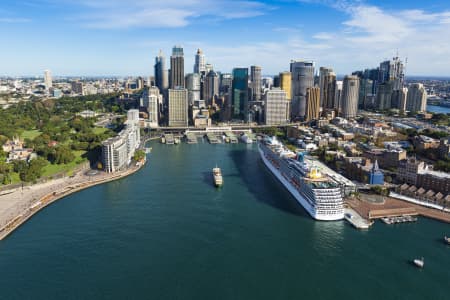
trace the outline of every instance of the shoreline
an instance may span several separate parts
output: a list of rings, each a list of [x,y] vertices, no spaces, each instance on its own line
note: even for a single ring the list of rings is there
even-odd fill
[[[7,222],[7,224],[0,228],[0,241],[4,239],[8,236],[37,213],[46,207],[55,202],[70,195],[89,188],[95,186],[128,177],[128,176],[133,174],[140,170],[146,164],[147,160],[145,158],[144,162],[134,166],[122,172],[112,174],[111,176],[91,181],[89,177],[84,181],[66,185],[61,189],[45,194],[35,201],[31,201],[29,206],[25,208],[16,216]]]

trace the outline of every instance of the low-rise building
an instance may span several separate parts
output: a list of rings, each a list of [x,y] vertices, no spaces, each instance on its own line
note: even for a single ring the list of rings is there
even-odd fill
[[[377,160],[381,168],[393,168],[398,167],[400,161],[407,158],[407,152],[402,149],[372,149],[374,150],[364,151],[363,156],[373,161]]]

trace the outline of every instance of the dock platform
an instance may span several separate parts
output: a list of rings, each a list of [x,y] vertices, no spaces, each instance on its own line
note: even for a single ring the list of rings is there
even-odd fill
[[[206,135],[208,140],[210,144],[216,144],[220,143],[220,140],[219,139],[215,134],[211,133],[207,133]]]
[[[187,133],[186,136],[186,142],[189,144],[196,144],[198,143],[197,136],[193,133]]]
[[[356,211],[351,208],[345,208],[344,211],[344,216],[345,220],[352,224],[355,228],[360,229],[368,229],[373,223],[361,217]]]

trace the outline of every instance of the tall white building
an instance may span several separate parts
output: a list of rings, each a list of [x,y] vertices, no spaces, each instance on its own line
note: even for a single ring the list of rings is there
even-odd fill
[[[334,98],[334,107],[339,115],[342,105],[341,101],[342,99],[343,81],[336,81],[335,95]]]
[[[426,91],[424,86],[420,83],[414,83],[409,87],[407,95],[406,106],[406,110],[412,112],[422,112],[426,111],[427,92]]]
[[[201,99],[200,95],[201,85],[201,81],[200,74],[196,73],[191,73],[186,76],[186,87],[188,91],[188,101],[189,105],[192,105],[197,101]]]
[[[284,124],[289,122],[289,101],[287,98],[287,93],[280,88],[273,88],[270,90],[268,90],[264,96],[264,105],[265,125],[275,125]]]
[[[342,94],[342,106],[341,115],[345,118],[355,118],[358,110],[359,88],[359,78],[356,76],[350,75],[352,76],[345,76],[344,79]]]
[[[250,70],[251,70],[250,74],[251,88],[252,93],[251,98],[254,101],[258,101],[261,99],[262,79],[262,68],[259,66],[251,66]]]
[[[160,93],[158,87],[150,87],[145,89],[142,97],[142,106],[145,107],[148,113],[148,119],[146,123],[146,126],[153,128],[159,127],[159,109],[163,101],[163,97]]]
[[[139,123],[139,110],[137,109],[131,109],[127,111],[127,124],[133,124],[135,125]]]
[[[202,50],[200,49],[198,49],[195,57],[194,72],[194,73],[198,74],[205,73],[206,71],[205,57]]]
[[[169,89],[168,98],[169,105],[168,118],[168,126],[175,127],[183,127],[188,126],[188,90],[183,88],[177,88],[175,89]]]
[[[291,103],[291,114],[293,118],[299,117],[304,119],[306,111],[306,98],[307,88],[314,87],[314,62],[310,61],[291,61],[290,67],[292,84],[291,85],[292,92],[291,95],[292,98]]]
[[[50,90],[48,89],[52,88],[52,78],[51,71],[49,70],[45,70],[44,73],[44,83],[47,90]]]
[[[104,171],[109,173],[122,170],[127,167],[130,163],[135,151],[139,148],[140,144],[139,110],[128,110],[127,115],[128,119],[126,123],[126,127],[116,136],[108,139],[102,142],[102,152],[101,159]],[[136,111],[137,111],[137,122],[136,119]]]

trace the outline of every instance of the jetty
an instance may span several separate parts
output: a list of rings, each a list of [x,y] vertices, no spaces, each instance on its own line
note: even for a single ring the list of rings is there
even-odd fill
[[[230,131],[226,132],[225,133],[226,138],[229,140],[229,143],[238,143],[238,139],[234,133]]]
[[[218,137],[213,133],[207,133],[206,136],[208,140],[209,143],[212,144],[216,144],[220,143],[220,141]]]
[[[197,136],[193,133],[188,132],[186,135],[186,142],[189,144],[196,144],[198,143]]]
[[[347,221],[356,228],[359,229],[368,229],[373,223],[373,221],[369,221],[365,219],[354,210],[351,208],[345,208],[344,211],[344,217],[346,221]]]

